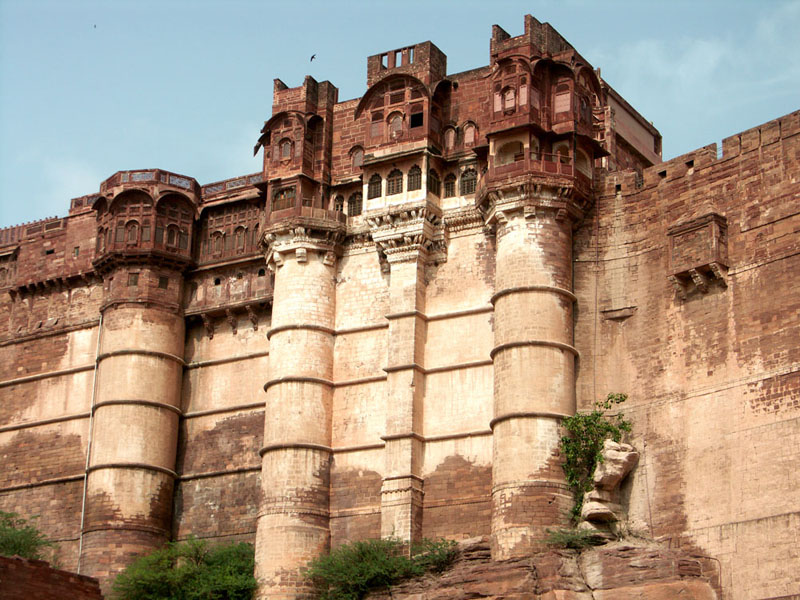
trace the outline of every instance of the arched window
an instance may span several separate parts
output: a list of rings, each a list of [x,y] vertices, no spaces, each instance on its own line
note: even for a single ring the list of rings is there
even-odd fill
[[[174,247],[178,246],[180,235],[178,227],[174,225],[167,226],[167,236],[166,245],[169,246]]]
[[[516,106],[516,93],[514,88],[508,86],[503,92],[503,107],[504,111],[513,111]]]
[[[387,195],[393,195],[397,194],[402,193],[403,189],[403,175],[401,171],[396,169],[391,172],[387,178]]]
[[[471,124],[467,124],[464,128],[464,144],[468,146],[473,145],[476,139],[476,130],[475,126]]]
[[[363,162],[363,149],[359,147],[355,147],[351,152],[351,156],[352,164],[353,168],[357,168],[362,166]]]
[[[455,196],[455,189],[456,177],[451,173],[446,176],[444,180],[444,193],[443,197],[446,198]]]
[[[334,200],[334,211],[339,212],[344,212],[344,197],[341,195],[337,195]]]
[[[357,192],[352,194],[348,200],[348,210],[347,214],[351,217],[360,215],[362,211],[362,194]]]
[[[431,169],[428,174],[428,188],[429,192],[437,196],[440,196],[441,190],[441,183],[438,174],[435,170]]]
[[[234,232],[235,244],[235,248],[237,253],[243,253],[245,249],[245,231],[244,227],[238,227]]]
[[[561,143],[555,147],[555,153],[558,159],[561,164],[570,164],[570,153],[569,148],[567,143]]]
[[[104,229],[100,228],[97,233],[96,244],[96,250],[99,254],[105,251],[105,233]]]
[[[279,142],[279,154],[281,160],[286,160],[291,158],[292,150],[292,142],[287,138],[285,138]]]
[[[376,173],[370,178],[368,186],[368,199],[379,198],[382,194],[382,179],[379,174]]]
[[[215,231],[211,237],[211,250],[213,254],[218,256],[222,254],[223,248],[223,234],[219,231]]]
[[[422,186],[421,171],[420,166],[415,165],[408,171],[408,190],[411,191],[420,190]]]
[[[283,188],[276,191],[273,197],[272,211],[276,211],[294,207],[295,201],[295,190],[293,186],[288,188]]]
[[[445,148],[449,150],[455,148],[456,133],[454,128],[448,127],[445,131],[444,138],[444,142]]]
[[[590,178],[592,177],[592,173],[591,164],[590,160],[587,154],[583,150],[578,150],[576,154],[575,165],[577,170],[585,175]]]
[[[130,245],[136,244],[138,241],[138,223],[135,221],[129,221],[125,226],[125,239],[127,244]]]
[[[509,142],[500,147],[496,157],[496,165],[499,166],[514,162],[523,158],[523,144],[517,140],[513,142]]]
[[[402,120],[402,116],[396,113],[390,116],[389,123],[389,129],[390,133],[393,138],[399,137],[402,133],[403,125]]]
[[[475,193],[477,178],[477,172],[473,169],[466,169],[461,176],[460,188],[461,196]]]

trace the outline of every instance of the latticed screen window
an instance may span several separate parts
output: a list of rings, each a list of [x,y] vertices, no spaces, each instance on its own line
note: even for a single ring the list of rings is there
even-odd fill
[[[445,177],[444,184],[444,197],[446,198],[455,196],[455,187],[456,179],[453,174],[449,174]]]
[[[273,199],[272,211],[276,211],[294,207],[295,191],[293,187],[290,188],[284,188],[275,192]]]
[[[348,200],[348,216],[357,216],[361,214],[362,210],[362,193],[353,193]]]
[[[475,193],[476,187],[477,175],[474,169],[468,169],[461,175],[461,195],[466,195]]]
[[[421,171],[420,167],[415,165],[409,170],[408,177],[408,191],[420,190],[422,186]]]
[[[382,179],[379,174],[375,174],[369,179],[368,192],[368,198],[370,199],[377,198],[381,196]]]
[[[345,211],[344,210],[344,197],[341,195],[339,195],[335,197],[334,204],[334,211],[341,212]]]
[[[440,180],[438,174],[435,170],[430,170],[428,176],[428,190],[437,196],[440,196],[441,190],[441,185]]]
[[[394,169],[389,175],[387,179],[387,195],[392,195],[402,193],[403,189],[403,175],[401,171]]]

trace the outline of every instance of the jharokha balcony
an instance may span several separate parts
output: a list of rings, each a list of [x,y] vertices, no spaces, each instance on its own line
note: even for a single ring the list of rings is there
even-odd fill
[[[501,188],[516,180],[522,179],[529,180],[540,180],[544,183],[562,186],[572,186],[576,192],[585,197],[591,196],[593,184],[591,175],[592,169],[591,165],[587,163],[583,168],[576,166],[574,157],[570,155],[547,153],[532,151],[532,152],[516,154],[511,162],[500,164],[488,169],[479,183],[476,193],[477,198],[481,198],[489,191]]]

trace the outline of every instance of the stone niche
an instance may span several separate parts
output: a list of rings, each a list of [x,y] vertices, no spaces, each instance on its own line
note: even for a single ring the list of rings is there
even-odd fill
[[[727,288],[727,269],[728,265],[727,244],[727,222],[725,217],[715,212],[710,212],[691,220],[668,227],[670,269],[668,278],[672,283],[681,299],[685,299],[698,290],[703,294],[709,293],[714,285]]]

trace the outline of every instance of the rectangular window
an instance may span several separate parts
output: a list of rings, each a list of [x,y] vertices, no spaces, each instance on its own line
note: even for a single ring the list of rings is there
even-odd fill
[[[148,225],[144,225],[142,229],[142,239],[141,237],[142,242],[149,242],[150,240],[150,226]]]
[[[164,228],[161,226],[156,226],[155,231],[155,242],[158,244],[163,244],[164,238]]]
[[[124,237],[125,233],[123,227],[117,227],[116,230],[115,238],[115,242],[120,243],[124,242]]]
[[[80,248],[77,246],[73,248],[73,257],[77,258],[78,257],[80,252]]]
[[[168,287],[168,277],[164,276],[160,276],[158,282],[158,287],[161,289],[167,289]]]
[[[128,282],[128,286],[130,287],[134,287],[138,286],[138,273],[129,273]]]
[[[410,114],[410,128],[422,127],[424,122],[423,114],[424,113],[420,112]]]

